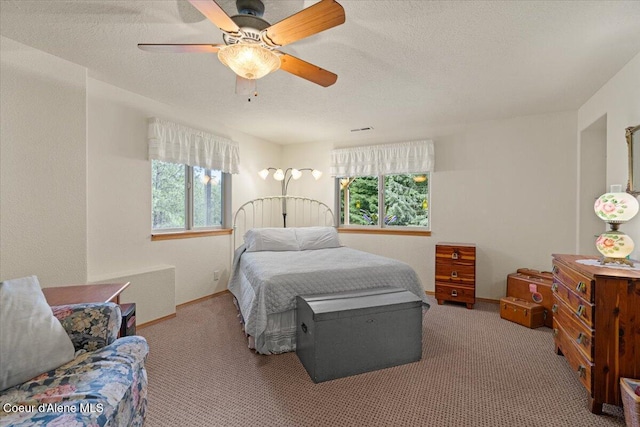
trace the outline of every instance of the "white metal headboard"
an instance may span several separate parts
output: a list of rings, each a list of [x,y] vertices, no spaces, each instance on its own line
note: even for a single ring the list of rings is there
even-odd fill
[[[246,231],[252,228],[283,227],[336,226],[333,213],[330,207],[321,201],[304,197],[294,196],[270,196],[250,200],[239,207],[233,216],[234,251],[242,242],[242,237]]]

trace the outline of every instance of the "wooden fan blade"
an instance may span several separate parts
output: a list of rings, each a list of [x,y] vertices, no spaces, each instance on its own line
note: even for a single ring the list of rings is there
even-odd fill
[[[240,30],[238,26],[214,0],[189,0],[190,3],[221,30],[230,34],[238,34]]]
[[[337,75],[333,73],[295,57],[287,54],[281,53],[281,69],[285,71],[307,80],[322,86],[327,87],[333,85],[337,80]]]
[[[219,49],[222,45],[212,44],[138,44],[138,47],[142,50],[161,53],[217,53]]]
[[[343,7],[334,0],[321,0],[321,1],[287,18],[272,25],[264,30],[264,41],[268,44],[275,47],[283,46],[315,34],[341,24],[345,22],[345,15]]]

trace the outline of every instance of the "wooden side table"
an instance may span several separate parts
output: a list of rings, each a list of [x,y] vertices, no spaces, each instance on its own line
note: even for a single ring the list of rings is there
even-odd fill
[[[43,288],[42,290],[49,305],[51,306],[71,304],[97,302],[113,302],[120,305],[120,294],[130,285],[130,281],[125,283],[104,284],[84,285],[77,285],[58,287],[53,287]]]
[[[435,295],[439,305],[442,305],[446,301],[451,301],[465,303],[468,309],[472,309],[475,302],[476,253],[476,248],[475,244],[462,243],[450,243],[440,242],[436,244],[435,259]]]
[[[135,307],[135,303],[127,304],[120,304],[120,294],[129,286],[130,282],[125,283],[82,285],[77,285],[58,287],[43,288],[42,290],[49,305],[52,306],[83,303],[106,302],[113,302],[121,306],[122,318],[122,324],[119,336],[125,336],[134,335],[136,330]]]

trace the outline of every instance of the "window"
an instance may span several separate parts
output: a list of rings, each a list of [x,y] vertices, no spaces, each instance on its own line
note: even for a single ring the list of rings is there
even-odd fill
[[[156,117],[150,117],[148,121],[148,134],[149,156],[152,166],[152,222],[151,227],[154,232],[181,231],[186,232],[152,236],[152,240],[161,240],[219,234],[226,234],[222,228],[229,228],[229,221],[231,217],[231,174],[239,172],[239,143],[196,129]],[[193,231],[218,229],[204,233]]]
[[[340,209],[340,226],[348,225],[370,227],[418,227],[429,230],[429,173],[423,174],[391,174],[374,176],[348,177],[337,178],[340,191],[336,192],[339,198],[337,205]]]
[[[429,204],[430,192],[430,173],[434,168],[434,143],[430,140],[415,141],[333,149],[331,153],[330,174],[336,178],[336,207],[339,212],[339,226],[354,226],[353,232],[359,232],[357,228],[368,230],[375,228],[384,230],[370,231],[385,233],[389,231],[419,235],[430,234]]]
[[[216,170],[157,160],[152,160],[152,231],[178,231],[204,229],[221,228],[223,224],[223,210],[225,187],[224,182],[231,179],[229,175]]]

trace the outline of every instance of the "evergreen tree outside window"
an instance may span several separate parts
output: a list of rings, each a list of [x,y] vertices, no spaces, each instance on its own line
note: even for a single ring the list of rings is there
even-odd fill
[[[223,182],[225,174],[215,170],[156,160],[152,160],[152,231],[178,231],[221,228],[223,221]]]
[[[386,228],[412,228],[429,229],[429,173],[421,174],[395,174],[359,177],[346,177],[338,178],[339,186],[340,226],[356,226]]]

